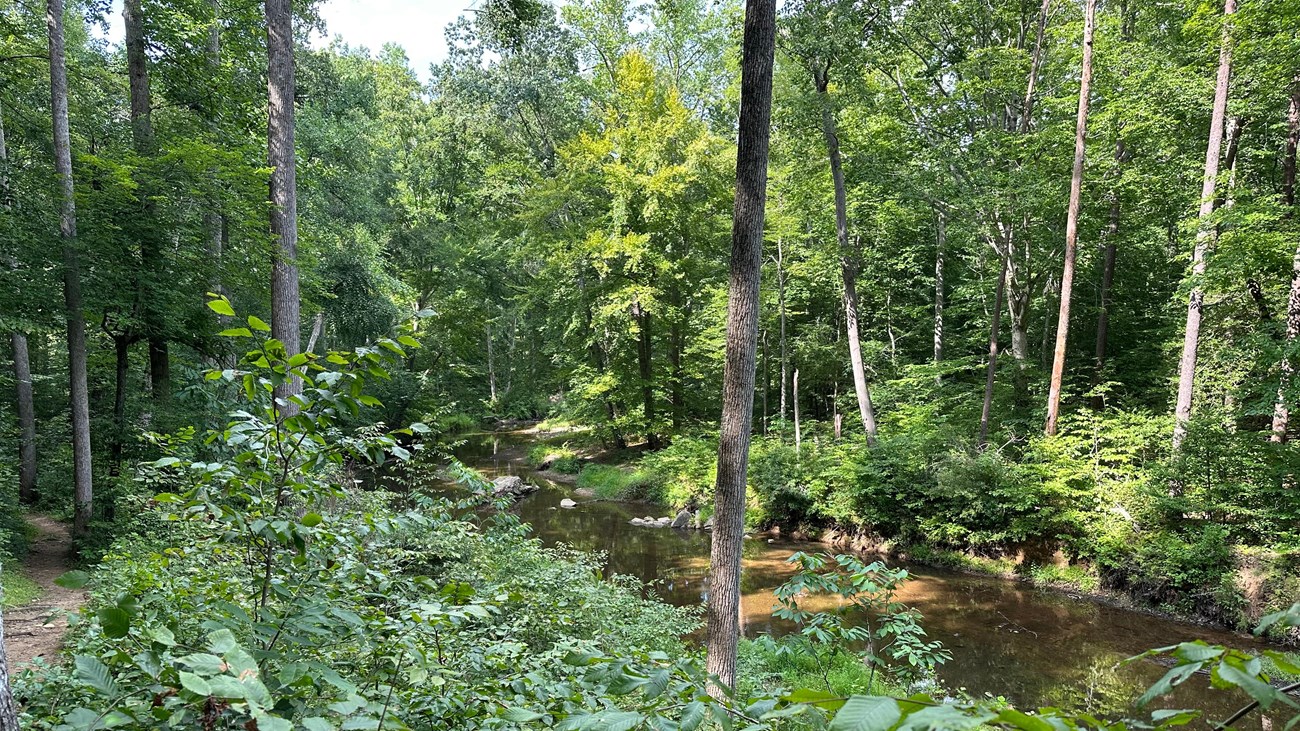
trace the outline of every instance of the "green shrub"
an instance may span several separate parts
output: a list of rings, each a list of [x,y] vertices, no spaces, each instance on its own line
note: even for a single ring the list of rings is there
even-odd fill
[[[528,459],[530,465],[535,468],[539,468],[543,465],[548,465],[549,469],[565,474],[578,474],[582,467],[582,460],[574,450],[566,443],[559,446],[540,444],[530,449]]]

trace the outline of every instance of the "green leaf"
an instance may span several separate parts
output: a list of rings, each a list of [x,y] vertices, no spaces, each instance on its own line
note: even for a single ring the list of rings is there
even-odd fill
[[[114,639],[119,639],[127,636],[130,628],[131,618],[129,614],[118,606],[111,606],[98,610],[97,616],[101,624],[105,636]]]
[[[312,512],[304,515],[301,520],[301,524],[306,527],[313,527],[323,523],[323,517],[317,513]]]
[[[202,677],[194,673],[180,670],[179,675],[181,686],[188,691],[202,697],[207,697],[212,695],[212,690],[210,684]]]
[[[221,297],[211,300],[206,304],[210,309],[218,314],[228,316],[234,316],[235,312],[229,302],[225,297]]]
[[[257,724],[258,731],[292,731],[293,725],[290,721],[267,713],[258,713],[253,716]]]
[[[335,726],[326,719],[321,717],[309,717],[300,720],[300,725],[307,731],[335,731]]]
[[[1170,692],[1172,688],[1186,680],[1202,667],[1201,662],[1177,666],[1171,669],[1158,681],[1147,690],[1136,702],[1137,707],[1141,708],[1153,700]]]
[[[190,668],[196,672],[205,675],[215,675],[224,672],[227,667],[225,662],[218,656],[206,653],[195,653],[179,658],[177,662]]]
[[[223,330],[217,334],[222,337],[252,337],[252,333],[248,328],[242,327],[236,327]]]
[[[171,647],[176,645],[175,637],[173,633],[169,628],[160,625],[148,628],[144,633],[146,637],[167,647]]]
[[[251,328],[260,332],[270,332],[271,328],[269,325],[259,318],[255,316],[250,316],[246,319]]]
[[[89,580],[89,574],[83,571],[77,570],[64,573],[53,582],[60,587],[72,590],[79,589],[85,586]]]
[[[119,692],[118,687],[107,666],[97,658],[79,654],[75,659],[76,676],[80,681],[102,694],[109,696],[116,696]]]
[[[852,696],[836,714],[829,727],[833,731],[884,731],[894,725],[902,716],[897,701],[892,698],[864,696]]]
[[[397,338],[398,342],[409,347],[417,348],[420,347],[420,343],[414,338],[408,335],[402,335]]]
[[[528,723],[543,718],[543,715],[524,708],[513,707],[505,709],[500,715],[503,719],[517,723]]]
[[[683,709],[680,721],[680,727],[682,731],[696,731],[702,724],[706,717],[706,707],[702,702],[697,700],[690,703]]]

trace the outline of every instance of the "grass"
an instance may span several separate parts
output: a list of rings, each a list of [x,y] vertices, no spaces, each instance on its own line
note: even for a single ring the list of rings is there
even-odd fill
[[[40,597],[42,593],[41,587],[27,577],[15,571],[5,571],[0,576],[0,587],[3,587],[3,596],[2,607],[7,609],[31,603]]]
[[[577,481],[577,486],[582,489],[590,489],[598,498],[611,500],[634,499],[655,501],[656,497],[652,488],[653,484],[648,474],[641,471],[631,470],[615,466],[592,464],[582,469]]]
[[[1100,590],[1099,578],[1085,567],[1076,565],[1064,566],[1045,564],[1022,565],[1009,558],[989,558],[975,557],[964,553],[918,544],[907,547],[904,552],[910,560],[931,566],[1007,578],[1026,578],[1035,585],[1072,587],[1087,594]]]
[[[756,640],[742,639],[738,649],[738,685],[747,690],[810,689],[828,692],[838,696],[847,696],[855,694],[881,695],[900,692],[900,688],[886,675],[877,670],[874,676],[860,658],[852,653],[842,652],[820,660],[800,644],[783,639],[760,638]]]
[[[549,463],[549,469],[565,474],[578,474],[582,466],[581,457],[566,443],[560,446],[541,444],[536,446],[530,450],[528,458],[530,465],[536,468]]]

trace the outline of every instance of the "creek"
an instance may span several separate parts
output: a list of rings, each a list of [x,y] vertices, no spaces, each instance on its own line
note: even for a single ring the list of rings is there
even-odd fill
[[[1049,706],[1087,710],[1115,718],[1129,712],[1131,702],[1167,671],[1152,660],[1119,665],[1125,659],[1152,648],[1198,639],[1247,650],[1266,646],[1254,638],[1109,605],[1086,598],[1010,580],[948,571],[890,559],[888,563],[906,568],[912,576],[897,598],[921,611],[928,636],[942,641],[953,657],[937,670],[942,687],[976,697],[1000,696],[1022,708]],[[468,435],[456,450],[457,457],[489,478],[515,474],[541,487],[514,507],[544,545],[562,545],[606,555],[606,572],[637,577],[660,599],[678,606],[701,606],[708,593],[709,531],[631,526],[631,518],[664,515],[664,509],[643,503],[592,500],[576,495],[573,488],[529,469],[526,453],[537,437],[521,431]],[[828,550],[821,544],[778,541],[755,537],[745,542],[742,587],[742,628],[747,636],[788,633],[793,627],[772,617],[773,589],[794,573],[786,560],[796,551],[817,552]],[[1242,694],[1212,689],[1202,675],[1187,682],[1154,706],[1166,708],[1198,708],[1206,712],[1206,721],[1221,721],[1248,701]],[[1262,728],[1257,713],[1236,728]],[[567,496],[579,504],[567,510],[558,505]]]

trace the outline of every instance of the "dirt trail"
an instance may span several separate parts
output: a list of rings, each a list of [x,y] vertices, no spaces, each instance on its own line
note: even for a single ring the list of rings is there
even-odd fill
[[[23,668],[35,658],[44,658],[46,662],[55,663],[63,635],[67,628],[67,613],[77,611],[85,601],[85,591],[66,589],[55,584],[54,580],[71,569],[71,537],[66,526],[46,516],[30,514],[26,519],[39,530],[23,563],[23,572],[43,589],[42,596],[31,604],[5,611],[4,620],[6,653],[11,674]]]

